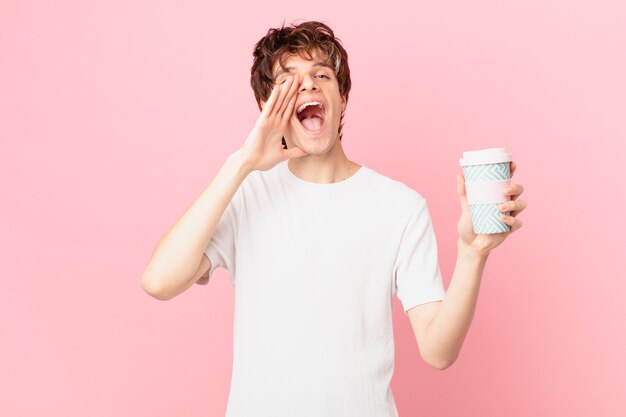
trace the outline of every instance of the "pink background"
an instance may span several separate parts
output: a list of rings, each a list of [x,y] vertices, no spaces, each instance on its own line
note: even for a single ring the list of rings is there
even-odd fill
[[[528,208],[520,216],[525,226],[490,254],[473,323],[458,362],[443,372],[428,367],[420,358],[409,322],[395,299],[396,368],[392,386],[401,416],[626,416],[625,384],[624,183],[626,124],[626,7],[623,1],[473,1],[297,2],[105,1],[1,1],[0,6],[0,179],[4,198],[1,205],[0,406],[2,416],[224,416],[228,394],[232,357],[233,293],[226,270],[220,268],[209,286],[197,286],[166,303],[147,296],[139,280],[158,239],[208,184],[227,155],[239,147],[259,114],[249,83],[252,47],[270,28],[301,19],[328,22],[348,50],[353,84],[345,120],[343,146],[349,158],[412,186],[427,199],[438,238],[440,263],[447,288],[455,263],[459,202],[454,185],[462,151],[503,146],[512,152],[518,167],[512,181],[523,184]]]

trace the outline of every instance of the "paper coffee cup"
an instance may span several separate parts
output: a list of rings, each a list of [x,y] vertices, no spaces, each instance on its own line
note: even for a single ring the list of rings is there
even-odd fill
[[[510,196],[504,195],[504,188],[510,184],[510,164],[513,156],[503,148],[489,148],[485,149],[463,152],[463,156],[460,160],[460,164],[463,168],[467,198],[471,208],[474,234],[492,234],[510,231],[511,227],[500,219],[501,214],[510,215],[510,211],[504,212],[498,211],[501,204],[510,200]]]

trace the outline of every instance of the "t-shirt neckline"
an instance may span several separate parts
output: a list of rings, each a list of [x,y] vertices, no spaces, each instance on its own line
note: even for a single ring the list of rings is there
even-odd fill
[[[289,182],[299,187],[318,190],[334,190],[350,186],[352,184],[358,182],[361,177],[363,177],[367,168],[364,164],[361,164],[360,168],[349,177],[340,181],[332,183],[317,183],[306,181],[300,178],[293,173],[291,171],[288,166],[288,160],[281,162],[283,175]]]

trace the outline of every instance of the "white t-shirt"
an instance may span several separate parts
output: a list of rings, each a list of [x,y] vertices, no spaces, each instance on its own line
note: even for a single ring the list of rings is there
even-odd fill
[[[346,180],[329,184],[310,183],[295,176],[284,161],[267,171],[253,171],[243,181],[224,213],[205,251],[213,266],[204,276],[209,278],[217,267],[227,268],[234,288],[234,342],[232,378],[226,417],[397,417],[397,411],[390,386],[394,365],[394,343],[392,322],[393,294],[397,294],[405,311],[417,305],[443,299],[445,292],[438,262],[436,238],[425,199],[412,188],[363,165]]]

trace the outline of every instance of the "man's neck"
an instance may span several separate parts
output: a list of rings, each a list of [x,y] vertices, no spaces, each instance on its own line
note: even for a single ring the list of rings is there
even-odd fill
[[[349,160],[343,154],[343,158],[322,158],[315,156],[306,156],[297,158],[293,158],[288,161],[288,167],[293,174],[303,180],[308,182],[325,184],[339,182],[344,180],[352,176],[360,169],[360,165]]]

